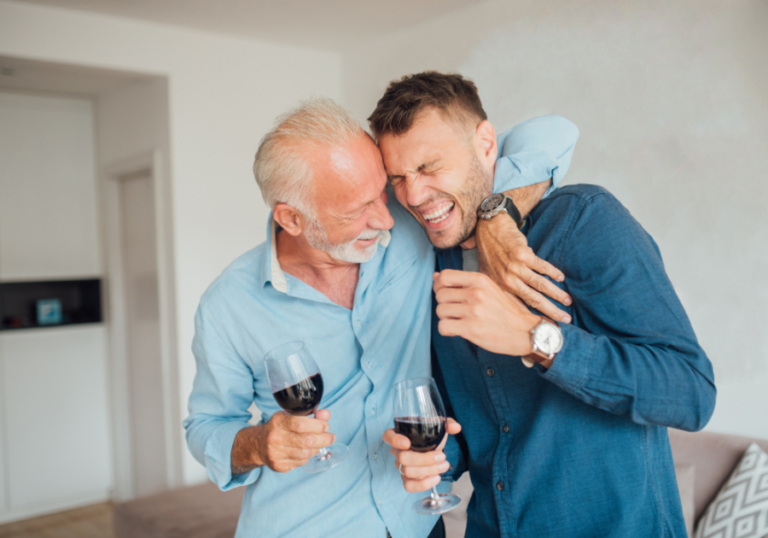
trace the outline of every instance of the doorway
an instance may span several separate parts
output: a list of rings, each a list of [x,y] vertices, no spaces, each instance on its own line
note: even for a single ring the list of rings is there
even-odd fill
[[[124,500],[160,492],[178,485],[180,461],[178,457],[179,441],[174,434],[179,429],[172,343],[171,291],[163,208],[163,195],[157,171],[162,169],[159,151],[152,151],[109,166],[103,183],[102,204],[106,226],[106,244],[111,342],[115,461],[116,459],[114,500]]]

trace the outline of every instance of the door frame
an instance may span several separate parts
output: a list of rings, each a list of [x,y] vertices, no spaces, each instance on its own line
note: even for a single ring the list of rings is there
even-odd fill
[[[106,318],[109,334],[110,377],[113,433],[114,485],[113,499],[119,501],[135,498],[130,407],[131,395],[128,380],[126,310],[122,252],[122,235],[120,213],[119,181],[127,176],[148,171],[153,185],[154,198],[159,310],[160,350],[165,451],[166,485],[169,490],[181,485],[182,471],[179,396],[179,383],[176,324],[174,267],[170,188],[161,150],[153,149],[108,163],[102,167],[99,198],[104,232],[102,236],[106,286],[103,292]]]

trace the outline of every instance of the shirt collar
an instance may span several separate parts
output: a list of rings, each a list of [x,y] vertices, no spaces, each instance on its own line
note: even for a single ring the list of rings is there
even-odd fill
[[[267,241],[267,249],[270,256],[265,256],[261,268],[261,278],[262,288],[269,281],[277,291],[284,293],[288,293],[288,287],[286,275],[279,264],[276,248],[276,235],[279,227],[272,217],[271,211],[268,220]],[[387,230],[379,231],[378,244],[385,248],[388,247],[391,240],[391,232]]]

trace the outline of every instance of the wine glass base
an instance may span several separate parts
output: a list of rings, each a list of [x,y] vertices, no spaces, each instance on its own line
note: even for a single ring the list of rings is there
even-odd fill
[[[439,500],[435,501],[429,496],[414,503],[412,506],[413,511],[419,514],[432,515],[442,514],[452,510],[457,507],[458,507],[461,502],[461,498],[453,494],[447,493],[445,494],[439,494]]]
[[[314,473],[322,472],[331,468],[343,461],[347,457],[349,450],[347,446],[343,444],[335,444],[325,447],[326,452],[325,455],[321,454],[314,455],[302,468],[307,472]]]

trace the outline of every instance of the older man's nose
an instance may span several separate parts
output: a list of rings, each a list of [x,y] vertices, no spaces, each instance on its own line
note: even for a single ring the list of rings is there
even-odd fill
[[[394,224],[394,220],[389,212],[385,202],[385,196],[383,198],[377,201],[373,208],[373,213],[369,221],[368,226],[373,229],[382,230],[388,230],[392,228]]]

